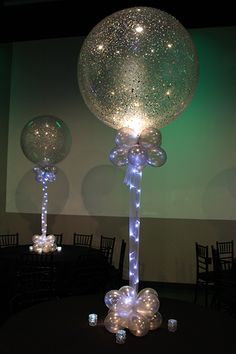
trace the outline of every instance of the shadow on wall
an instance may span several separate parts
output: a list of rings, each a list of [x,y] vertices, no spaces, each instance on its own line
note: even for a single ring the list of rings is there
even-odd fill
[[[82,190],[81,192],[84,205],[90,215],[103,216],[113,216],[117,217],[128,216],[129,204],[128,200],[129,195],[129,191],[127,187],[123,184],[124,175],[124,171],[116,167],[111,166],[107,165],[102,165],[93,168],[87,173],[82,183]]]
[[[32,218],[25,213],[29,213],[41,214],[42,192],[42,185],[36,181],[34,171],[29,171],[22,177],[17,186],[15,196],[15,204],[18,211],[21,215],[28,223],[32,234],[38,232],[35,227],[32,223]],[[64,207],[68,199],[69,193],[69,185],[68,180],[65,174],[57,167],[56,181],[48,184],[48,214],[55,214],[50,216],[50,229],[53,229],[53,224],[57,214],[60,214]],[[39,217],[40,220],[40,214]]]
[[[206,187],[202,199],[202,207],[205,214],[208,215],[214,219],[232,220],[236,220],[236,167],[233,167],[222,171],[216,175],[210,181]]]

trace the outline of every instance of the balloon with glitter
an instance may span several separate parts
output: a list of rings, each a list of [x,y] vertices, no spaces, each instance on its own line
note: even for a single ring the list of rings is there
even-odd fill
[[[32,162],[43,167],[48,166],[52,166],[61,161],[67,156],[70,150],[71,146],[71,137],[70,132],[66,124],[60,119],[49,115],[44,116],[40,116],[36,117],[28,122],[24,127],[21,134],[21,147],[23,152],[28,159]]]
[[[138,133],[146,128],[153,127],[160,129],[179,116],[189,103],[195,91],[198,79],[198,60],[195,47],[189,34],[179,21],[166,12],[150,7],[133,7],[116,12],[105,18],[94,27],[86,38],[82,46],[78,63],[78,79],[81,93],[88,107],[94,115],[106,124],[116,129],[124,127],[132,128]]]

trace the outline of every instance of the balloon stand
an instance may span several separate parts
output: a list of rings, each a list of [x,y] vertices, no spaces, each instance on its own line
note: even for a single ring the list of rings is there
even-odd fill
[[[33,246],[30,246],[30,250],[39,253],[48,253],[57,250],[57,248],[54,235],[47,235],[47,220],[48,198],[48,183],[53,183],[56,179],[56,169],[55,164],[63,160],[69,153],[71,146],[71,137],[70,132],[66,124],[60,119],[53,116],[48,115],[36,117],[27,122],[22,131],[21,136],[21,147],[24,154],[30,161],[37,165],[34,169],[36,181],[42,185],[42,196],[41,219],[41,235],[33,235]],[[60,251],[62,247],[58,247],[58,251]]]
[[[190,102],[194,94],[198,80],[198,60],[195,47],[189,34],[177,19],[163,11],[154,8],[141,6],[128,8],[114,13],[106,17],[93,28],[86,38],[80,51],[78,66],[78,78],[80,91],[86,104],[92,113],[105,124],[117,130],[116,143],[110,154],[110,159],[113,164],[119,167],[128,166],[125,181],[130,189],[129,246],[129,286],[125,286],[117,290],[111,290],[105,296],[105,303],[109,310],[104,322],[108,331],[115,333],[127,327],[135,336],[143,336],[150,330],[158,328],[163,320],[158,310],[160,304],[157,292],[153,289],[147,288],[138,292],[139,274],[139,241],[140,221],[139,217],[142,171],[145,166],[161,167],[166,161],[166,153],[161,147],[161,134],[159,130],[170,123],[180,115]]]
[[[57,246],[55,240],[55,236],[51,234],[47,236],[47,217],[48,195],[48,183],[56,180],[56,167],[44,167],[46,168],[38,167],[34,167],[34,171],[36,175],[36,181],[42,185],[42,192],[43,196],[42,197],[41,220],[41,235],[34,235],[32,239],[33,243],[33,248],[32,250],[38,253],[46,253],[53,252],[57,250]]]
[[[121,329],[127,328],[136,336],[144,336],[149,330],[153,330],[159,328],[162,322],[162,315],[158,312],[160,305],[157,292],[151,288],[146,288],[138,292],[139,276],[139,245],[140,223],[140,203],[141,191],[142,171],[145,166],[150,165],[156,167],[162,166],[166,161],[166,152],[160,147],[161,141],[161,134],[159,130],[155,130],[151,128],[146,129],[139,135],[129,128],[123,128],[119,130],[115,140],[117,145],[110,153],[110,159],[113,164],[119,167],[128,165],[124,182],[130,188],[130,204],[129,227],[129,286],[124,286],[117,290],[111,290],[105,296],[105,303],[109,310],[108,314],[105,319],[104,324],[108,331],[115,333]]]

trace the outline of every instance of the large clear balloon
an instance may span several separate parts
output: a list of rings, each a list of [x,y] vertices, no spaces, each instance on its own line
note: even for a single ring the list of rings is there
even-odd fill
[[[198,59],[194,44],[189,34],[179,21],[169,14],[160,10],[149,7],[133,7],[116,12],[105,18],[94,27],[85,40],[81,49],[78,65],[78,77],[81,93],[89,109],[104,123],[116,129],[127,127],[131,128],[140,133],[145,128],[151,127],[162,128],[173,120],[183,111],[190,101],[195,91],[198,79]]]
[[[27,123],[23,129],[21,135],[21,146],[24,154],[30,161],[43,167],[47,166],[51,166],[63,160],[68,154],[70,150],[71,146],[71,135],[69,130],[67,126],[61,119],[51,116],[38,116]]]

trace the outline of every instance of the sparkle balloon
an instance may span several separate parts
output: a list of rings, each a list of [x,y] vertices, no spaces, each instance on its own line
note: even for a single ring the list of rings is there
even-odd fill
[[[63,160],[68,154],[70,150],[71,146],[71,137],[70,132],[67,126],[61,119],[51,116],[38,116],[27,123],[23,129],[21,135],[21,147],[25,156],[31,161],[36,164],[44,167],[47,166],[51,166]]]
[[[107,125],[117,129],[128,127],[139,133],[144,129],[151,127],[162,128],[176,118],[186,107],[194,94],[198,79],[198,60],[195,47],[189,34],[179,21],[169,14],[160,10],[149,7],[133,7],[116,12],[105,18],[94,27],[85,40],[81,49],[78,65],[78,78],[81,93],[87,105],[93,114]]]

